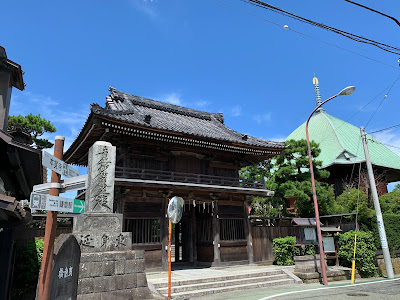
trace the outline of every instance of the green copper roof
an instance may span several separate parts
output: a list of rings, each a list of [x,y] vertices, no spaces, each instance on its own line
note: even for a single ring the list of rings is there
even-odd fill
[[[322,161],[322,167],[324,168],[334,164],[352,164],[365,161],[365,157],[360,134],[360,129],[355,126],[328,114],[323,110],[314,115],[311,119],[309,125],[309,131],[310,139],[320,144],[321,153],[318,159]],[[400,157],[371,136],[367,134],[368,147],[370,154],[372,164],[378,166],[400,170]],[[294,139],[295,140],[305,139],[305,123],[304,123],[290,134],[286,140]]]

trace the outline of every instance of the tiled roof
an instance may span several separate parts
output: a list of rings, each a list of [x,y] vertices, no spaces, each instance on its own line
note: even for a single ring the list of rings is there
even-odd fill
[[[228,128],[224,123],[222,114],[205,112],[157,101],[136,96],[118,91],[114,88],[110,88],[111,95],[107,100],[106,107],[102,108],[97,104],[93,104],[91,108],[94,114],[100,115],[123,122],[140,126],[201,137],[247,145],[283,149],[285,144],[281,142],[272,142],[245,135]]]
[[[334,164],[352,164],[366,161],[365,157],[359,128],[351,124],[330,115],[323,110],[312,117],[309,124],[309,131],[310,139],[320,144],[321,152],[318,158],[322,163],[322,167],[324,168]],[[368,147],[372,164],[377,166],[400,170],[400,156],[396,154],[371,136],[367,134]],[[294,139],[296,140],[305,139],[305,123],[304,123],[290,134],[286,140]]]

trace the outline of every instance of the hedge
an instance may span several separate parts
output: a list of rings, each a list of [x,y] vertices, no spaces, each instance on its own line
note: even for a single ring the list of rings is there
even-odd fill
[[[356,254],[356,261],[355,265],[361,277],[372,277],[377,275],[377,268],[374,263],[375,261],[375,251],[376,249],[372,232],[368,232],[358,231],[357,233]],[[339,246],[338,257],[341,265],[347,267],[352,267],[352,262],[354,250],[355,231],[350,231],[343,234],[338,234],[338,244]]]
[[[400,250],[400,215],[394,214],[383,214],[383,219],[387,238],[388,244],[390,251]],[[375,242],[376,249],[381,249],[380,238],[377,226],[376,218],[371,219],[370,225],[368,229],[372,231]]]
[[[275,263],[278,265],[293,265],[294,263],[295,247],[296,241],[296,237],[290,236],[288,236],[284,238],[277,238],[273,239],[273,251],[275,258]]]

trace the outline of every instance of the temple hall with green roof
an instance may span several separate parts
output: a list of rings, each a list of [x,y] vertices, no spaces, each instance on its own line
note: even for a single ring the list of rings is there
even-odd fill
[[[322,153],[316,158],[322,161],[322,168],[330,171],[329,183],[334,184],[335,194],[340,195],[343,191],[344,185],[350,183],[350,178],[358,178],[359,163],[365,171],[365,157],[361,138],[360,129],[349,123],[328,114],[324,109],[319,109],[310,120],[309,125],[309,133],[310,139],[318,143]],[[384,145],[371,136],[367,134],[368,147],[372,164],[377,182],[378,195],[387,193],[387,183],[400,181],[400,156],[393,152]],[[294,139],[295,140],[305,139],[305,122],[288,136],[286,140]],[[317,77],[314,77],[314,86],[317,104],[321,102]]]

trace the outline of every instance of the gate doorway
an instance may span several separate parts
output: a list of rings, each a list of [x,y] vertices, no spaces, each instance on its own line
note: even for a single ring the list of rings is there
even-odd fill
[[[185,209],[182,215],[181,221],[177,224],[173,224],[172,231],[171,249],[172,263],[176,266],[182,265],[187,266],[194,266],[201,265],[210,266],[214,259],[212,228],[212,215],[211,202],[209,205],[205,204],[198,204],[194,208],[192,204],[186,204]]]

